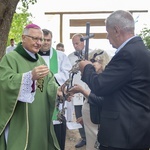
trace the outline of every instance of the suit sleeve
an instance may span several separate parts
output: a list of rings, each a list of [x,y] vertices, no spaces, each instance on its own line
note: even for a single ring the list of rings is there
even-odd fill
[[[112,58],[112,59],[103,72],[99,74],[96,73],[94,68],[93,66],[89,64],[85,66],[82,77],[82,80],[88,85],[92,92],[98,96],[106,96],[113,93],[114,92],[119,89],[120,90],[123,86],[126,83],[132,79],[132,61],[134,61],[131,57],[127,56],[126,57],[124,53],[123,55]]]

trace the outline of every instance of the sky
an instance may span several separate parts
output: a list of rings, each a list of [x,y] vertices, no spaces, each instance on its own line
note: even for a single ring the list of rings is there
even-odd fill
[[[136,24],[136,33],[138,34],[145,26],[149,26],[150,25],[150,9],[148,4],[149,0],[144,0],[140,1],[134,0],[125,0],[127,1],[121,0],[94,0],[90,1],[84,0],[78,0],[74,1],[70,0],[57,0],[53,1],[49,0],[36,0],[39,1],[35,4],[30,6],[28,11],[33,14],[33,23],[34,23],[38,24],[42,28],[46,28],[52,31],[53,33],[53,47],[55,48],[56,44],[61,41],[59,41],[59,17],[60,16],[56,15],[51,16],[45,15],[45,12],[59,12],[66,11],[64,12],[77,11],[114,11],[119,9],[130,10],[148,10],[149,12],[147,13],[135,13],[134,17]],[[74,51],[71,41],[68,36],[71,29],[69,29],[67,22],[70,17],[73,17],[68,15],[64,19],[64,23],[62,24],[66,27],[62,29],[64,30],[63,42],[65,46],[65,52],[67,55],[72,52]],[[109,40],[102,41],[104,40],[90,40],[90,45],[92,49],[101,48],[105,50],[111,55],[113,55],[115,51],[111,46],[108,41]],[[72,29],[76,32],[84,32],[76,29]],[[84,16],[80,15],[81,18],[84,18],[88,16]],[[78,17],[79,19],[79,15],[75,15],[77,16],[73,16],[74,18]],[[84,30],[86,29],[82,29],[80,30]]]

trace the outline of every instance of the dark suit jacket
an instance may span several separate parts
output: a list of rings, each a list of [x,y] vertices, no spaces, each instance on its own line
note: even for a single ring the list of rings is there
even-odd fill
[[[112,147],[123,148],[150,148],[150,52],[146,48],[141,38],[139,37],[135,37],[126,44],[112,59],[105,69],[101,74],[97,75],[93,66],[89,64],[85,68],[83,73],[82,80],[87,83],[93,93],[94,93],[98,96],[104,97],[101,115],[101,122],[99,134],[99,142],[103,145],[107,145]]]
[[[90,114],[90,118],[92,123],[96,124],[100,124],[100,116],[102,108],[102,106],[103,98],[101,97],[99,97],[92,93],[91,92],[88,98],[89,107],[90,109],[89,108]]]

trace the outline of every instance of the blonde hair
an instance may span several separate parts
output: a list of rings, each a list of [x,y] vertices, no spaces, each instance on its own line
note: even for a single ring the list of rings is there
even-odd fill
[[[106,66],[109,62],[110,61],[110,57],[107,53],[107,52],[101,49],[97,49],[93,50],[93,51],[89,53],[89,60],[92,61],[90,60],[95,60],[95,61],[100,63],[102,66],[103,70],[104,70]]]

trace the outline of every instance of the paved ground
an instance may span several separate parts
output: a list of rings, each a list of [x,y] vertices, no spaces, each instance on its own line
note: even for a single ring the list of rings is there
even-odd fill
[[[76,143],[80,140],[80,138],[78,130],[68,130],[67,128],[66,141],[65,150],[86,150],[85,146],[84,146],[81,148],[75,148]]]
[[[85,146],[84,146],[81,148],[75,148],[76,143],[78,143],[80,139],[79,131],[77,129],[75,130],[71,130],[67,129],[66,138],[65,150],[86,150]],[[76,121],[75,118],[75,114],[74,117],[74,121]]]

